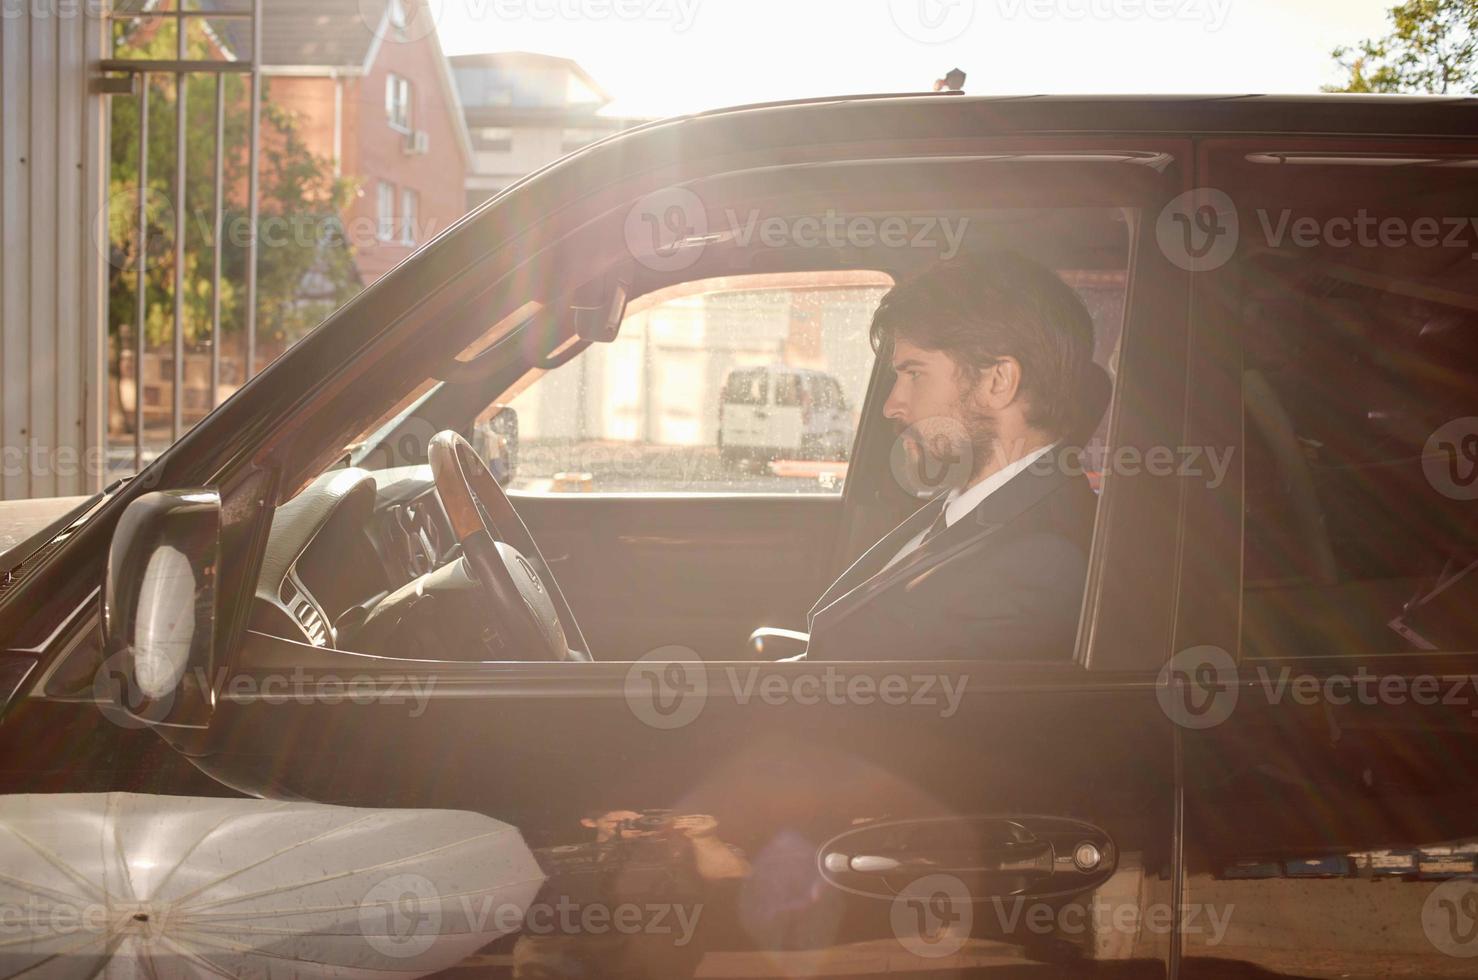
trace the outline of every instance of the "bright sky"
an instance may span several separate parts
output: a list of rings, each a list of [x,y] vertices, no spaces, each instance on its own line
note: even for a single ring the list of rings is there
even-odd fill
[[[1385,10],[1397,0],[429,0],[448,54],[524,50],[573,57],[616,99],[613,114],[661,116],[741,103],[849,93],[926,90],[952,66],[966,70],[968,94],[1311,92],[1339,78],[1329,51],[1386,32]]]

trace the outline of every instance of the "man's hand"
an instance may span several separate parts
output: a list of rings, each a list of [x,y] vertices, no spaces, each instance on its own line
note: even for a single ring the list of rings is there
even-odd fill
[[[675,829],[694,839],[711,836],[716,829],[718,824],[717,820],[710,815],[697,814],[679,816],[673,819],[671,826]]]

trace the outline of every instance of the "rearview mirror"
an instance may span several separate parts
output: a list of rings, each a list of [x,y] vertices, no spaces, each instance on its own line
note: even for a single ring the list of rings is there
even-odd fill
[[[134,720],[150,726],[205,728],[214,707],[213,670],[220,548],[221,500],[213,488],[147,493],[132,501],[123,513],[113,535],[106,569],[103,598],[104,670],[116,679],[117,707]]]
[[[581,340],[593,343],[609,343],[617,340],[628,302],[628,285],[621,277],[611,276],[588,284],[577,291],[575,301],[572,305],[576,334]]]

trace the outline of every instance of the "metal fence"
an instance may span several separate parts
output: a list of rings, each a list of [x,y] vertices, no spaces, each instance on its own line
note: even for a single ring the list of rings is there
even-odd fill
[[[177,441],[185,430],[185,344],[187,140],[190,116],[186,79],[193,74],[213,74],[215,79],[214,140],[213,264],[210,281],[211,307],[210,375],[207,410],[215,407],[221,386],[222,282],[223,223],[226,210],[225,192],[226,76],[233,73],[247,77],[250,89],[246,219],[250,230],[246,245],[244,315],[244,381],[254,373],[256,357],[260,134],[262,87],[261,69],[262,0],[245,0],[234,9],[168,9],[162,4],[114,15],[172,25],[177,39],[175,58],[162,60],[120,57],[115,49],[100,65],[104,73],[103,90],[117,98],[136,96],[139,127],[137,191],[136,298],[133,326],[133,472],[146,464],[145,423],[149,253],[148,249],[150,157],[150,79],[158,75],[173,75],[175,88],[174,254],[173,258],[170,438]],[[250,25],[250,58],[191,59],[188,48],[195,23],[210,27],[235,21]],[[112,44],[116,44],[117,32],[111,30]]]

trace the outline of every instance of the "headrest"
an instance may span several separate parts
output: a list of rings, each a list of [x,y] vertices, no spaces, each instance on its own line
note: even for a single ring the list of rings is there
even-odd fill
[[[1113,390],[1113,379],[1103,367],[1094,363],[1089,365],[1078,399],[1079,411],[1078,421],[1066,434],[1066,441],[1069,445],[1083,447],[1092,439],[1109,406]]]

